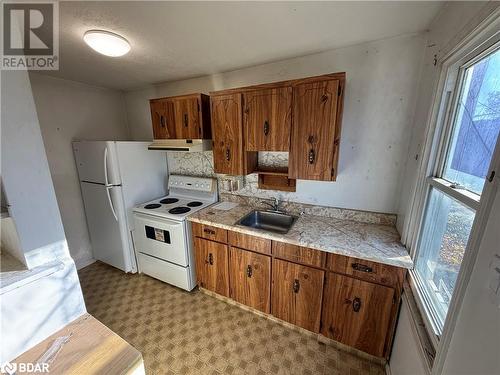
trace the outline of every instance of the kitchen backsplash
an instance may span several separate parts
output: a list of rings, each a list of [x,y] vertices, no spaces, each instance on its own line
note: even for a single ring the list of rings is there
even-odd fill
[[[213,163],[213,155],[212,151],[200,152],[172,152],[167,152],[168,168],[170,174],[174,174],[209,177],[217,177],[214,172]]]
[[[214,177],[218,179],[219,192],[240,196],[255,197],[263,199],[271,199],[276,197],[285,200],[296,201],[297,198],[294,192],[287,192],[258,189],[258,174],[252,174],[245,176],[231,176],[214,173],[213,162],[213,154],[211,150],[206,152],[185,153],[181,152],[168,152],[168,163],[169,173],[176,174],[211,177]],[[286,167],[288,164],[288,152],[259,152],[259,165],[267,167]],[[223,179],[240,180],[240,189],[236,191],[230,191],[224,187]]]
[[[191,175],[217,178],[221,200],[227,200],[255,206],[261,205],[263,199],[268,199],[278,198],[283,201],[283,208],[288,212],[295,214],[303,213],[377,224],[390,225],[396,225],[396,215],[330,207],[309,204],[299,203],[295,192],[288,192],[268,190],[262,190],[258,188],[258,174],[252,174],[245,176],[229,176],[214,173],[212,151],[187,153],[181,152],[168,152],[168,166],[170,174]],[[288,165],[288,152],[259,152],[259,166],[285,167]],[[224,179],[240,180],[241,188],[237,191],[230,191],[224,188]]]

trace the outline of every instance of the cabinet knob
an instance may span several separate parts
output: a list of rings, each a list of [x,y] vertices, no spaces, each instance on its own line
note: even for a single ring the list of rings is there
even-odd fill
[[[300,289],[300,281],[297,279],[295,279],[293,283],[293,289],[294,293],[298,293]]]
[[[230,153],[230,149],[228,148],[226,148],[225,156],[227,161],[230,161],[231,156]]]
[[[267,136],[269,132],[269,123],[267,119],[266,121],[265,119],[263,129],[265,137],[266,136]]]
[[[353,299],[352,306],[354,312],[359,312],[359,311],[361,307],[361,302],[360,298],[357,297]]]
[[[253,273],[252,267],[251,265],[247,265],[247,267],[246,271],[247,277],[251,278]]]
[[[184,114],[184,126],[187,127],[188,127],[188,115],[186,114]]]
[[[321,101],[324,102],[326,102],[328,99],[328,95],[324,94],[321,96]]]
[[[211,253],[209,253],[208,258],[208,264],[213,265],[213,254]]]
[[[165,125],[165,120],[163,115],[160,115],[160,123],[161,127],[163,127],[164,129]]]

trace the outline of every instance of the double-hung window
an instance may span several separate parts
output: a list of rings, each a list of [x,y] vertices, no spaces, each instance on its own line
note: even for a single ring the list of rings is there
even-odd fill
[[[420,194],[423,198],[421,221],[415,243],[415,268],[412,274],[428,321],[437,336],[441,335],[464,256],[467,250],[473,224],[480,204],[482,191],[486,181],[493,178],[490,165],[496,150],[500,129],[500,45],[496,44],[457,65],[453,77],[453,84],[449,90],[444,89],[443,101],[445,109],[441,128],[436,132],[437,140],[434,145],[434,157],[430,158],[427,176]]]

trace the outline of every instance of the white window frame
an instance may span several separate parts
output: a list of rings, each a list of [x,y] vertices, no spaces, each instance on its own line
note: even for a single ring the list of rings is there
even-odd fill
[[[437,62],[440,74],[428,121],[426,132],[426,141],[424,145],[415,188],[414,189],[409,221],[405,228],[407,245],[410,250],[410,254],[416,262],[417,247],[425,213],[425,208],[431,186],[446,193],[476,211],[476,215],[459,273],[441,336],[438,336],[435,322],[425,302],[426,297],[414,270],[410,271],[409,276],[410,285],[414,294],[431,341],[437,351],[432,373],[439,374],[442,369],[451,337],[465,292],[477,255],[478,248],[500,179],[500,136],[488,171],[496,170],[496,177],[492,182],[486,181],[481,195],[453,187],[449,182],[435,176],[440,175],[444,165],[456,112],[456,103],[459,98],[463,74],[466,68],[486,55],[500,42],[500,11],[496,10],[486,19],[467,37]]]

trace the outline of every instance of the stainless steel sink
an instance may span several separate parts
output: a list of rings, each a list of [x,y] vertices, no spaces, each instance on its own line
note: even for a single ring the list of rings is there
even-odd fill
[[[266,211],[254,210],[239,220],[235,225],[240,225],[253,228],[274,232],[284,234],[288,232],[297,219],[298,217],[282,213],[270,211]]]

